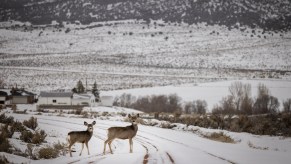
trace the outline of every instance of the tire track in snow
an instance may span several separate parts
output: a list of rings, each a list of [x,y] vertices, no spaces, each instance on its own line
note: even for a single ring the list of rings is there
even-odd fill
[[[156,153],[160,151],[158,148],[159,147],[150,142],[151,141],[149,138],[141,136],[142,135],[137,135],[137,141],[143,142],[151,146],[155,151],[151,153]],[[175,163],[172,157],[168,152],[164,152],[167,156],[169,158],[168,160],[166,159],[162,156],[158,155],[159,158],[160,156],[161,162],[162,160],[164,164],[166,160],[168,164],[169,162],[173,164]],[[150,158],[148,157],[152,154],[148,154],[147,158]]]
[[[149,132],[143,131],[145,133],[161,139],[165,140],[178,144],[182,145],[189,148],[198,150],[203,152],[204,153],[205,153],[213,157],[220,159],[220,160],[227,161],[229,163],[234,164],[236,163],[232,161],[217,155],[211,153],[206,151],[199,148],[193,147],[188,145],[184,143],[179,142],[165,138]],[[171,157],[170,155],[169,158]]]
[[[143,164],[147,164],[150,161],[155,161],[155,163],[158,163],[158,161],[162,161],[162,163],[166,163],[166,164],[170,163],[174,164],[175,163],[173,159],[169,153],[168,152],[164,152],[165,154],[165,156],[160,155],[156,155],[156,158],[152,158],[154,152],[155,153],[156,153],[160,151],[157,146],[150,142],[151,140],[147,138],[137,134],[135,138],[133,139],[139,143],[146,151],[146,153],[143,158]],[[103,123],[98,123],[106,126],[99,126],[99,129],[106,130],[110,127],[114,126],[109,124]],[[164,158],[166,157],[170,158],[168,159]]]

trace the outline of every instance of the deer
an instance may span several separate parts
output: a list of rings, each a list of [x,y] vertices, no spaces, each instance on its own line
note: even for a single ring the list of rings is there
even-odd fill
[[[139,116],[139,114],[135,115],[137,116],[131,116],[129,113],[128,117],[131,123],[131,125],[130,126],[122,127],[110,127],[108,130],[108,138],[104,143],[104,149],[103,154],[105,154],[106,148],[107,143],[108,143],[111,154],[113,154],[111,147],[111,144],[114,139],[117,139],[115,138],[126,140],[124,139],[129,139],[130,153],[134,152],[132,151],[133,147],[133,143],[132,139],[135,137],[138,130],[137,122],[136,121]]]
[[[90,154],[88,146],[88,143],[91,138],[93,134],[93,127],[96,123],[96,121],[94,121],[90,124],[89,124],[85,121],[84,120],[84,125],[87,126],[87,130],[85,131],[73,131],[69,132],[67,137],[68,145],[70,156],[71,157],[72,157],[71,148],[71,146],[75,144],[76,142],[78,143],[82,143],[82,148],[80,153],[79,156],[81,156],[84,147],[84,143],[86,145],[88,153],[89,156]]]

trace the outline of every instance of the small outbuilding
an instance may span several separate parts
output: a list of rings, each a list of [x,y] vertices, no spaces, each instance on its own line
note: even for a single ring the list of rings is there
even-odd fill
[[[113,106],[114,98],[113,96],[101,96],[100,98],[100,102],[102,106],[111,107]]]
[[[26,91],[23,89],[13,89],[12,88],[11,93],[12,104],[31,104],[35,103],[36,98],[36,94],[35,94],[31,92]]]

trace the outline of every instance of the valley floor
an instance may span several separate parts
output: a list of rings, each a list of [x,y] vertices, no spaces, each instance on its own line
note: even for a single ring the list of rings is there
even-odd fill
[[[4,153],[0,153],[2,155],[4,154],[9,161],[13,163],[38,163],[42,164],[49,163],[96,163],[100,164],[113,163],[146,163],[150,164],[187,163],[239,163],[243,164],[258,163],[271,164],[275,163],[286,164],[290,162],[291,144],[291,139],[287,138],[266,136],[259,136],[246,133],[236,133],[225,131],[222,132],[234,139],[236,143],[224,143],[207,139],[202,137],[194,132],[186,132],[181,129],[177,130],[163,129],[155,127],[140,125],[137,135],[134,139],[133,153],[129,153],[129,145],[128,140],[114,140],[112,146],[114,154],[110,154],[108,147],[105,156],[103,153],[104,140],[106,140],[107,128],[114,126],[127,126],[129,123],[117,120],[123,120],[123,117],[114,117],[109,120],[103,120],[99,118],[92,119],[78,118],[71,118],[67,115],[60,117],[48,114],[41,115],[32,115],[38,119],[39,127],[47,132],[48,136],[46,139],[48,144],[65,141],[66,136],[69,131],[78,130],[83,130],[86,128],[83,124],[84,120],[90,123],[94,120],[97,122],[94,128],[94,134],[89,143],[90,155],[87,155],[87,151],[85,147],[82,156],[78,156],[81,149],[81,144],[77,144],[73,147],[76,151],[71,158],[68,154],[52,160],[31,160],[21,157]],[[33,113],[23,115],[23,114],[6,113],[21,121],[29,119]],[[213,130],[196,127],[198,131],[205,133],[217,132],[222,130]],[[26,144],[14,140],[13,145],[25,150]]]

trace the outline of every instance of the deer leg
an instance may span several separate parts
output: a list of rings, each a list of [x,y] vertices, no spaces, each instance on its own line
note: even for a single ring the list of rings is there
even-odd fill
[[[108,142],[108,141],[107,139],[104,143],[104,149],[103,154],[105,154],[106,148],[106,146]]]
[[[133,141],[132,143],[132,138],[129,138],[129,143],[130,149],[130,153],[132,153],[132,147]]]
[[[88,154],[89,156],[90,154],[88,144],[88,142],[85,142],[87,148]]]
[[[111,148],[111,144],[113,140],[110,140],[108,144],[109,144],[109,148],[112,155],[113,153]]]
[[[82,148],[80,153],[79,156],[81,156],[84,146],[84,143],[82,143]]]
[[[70,158],[71,156],[72,158],[71,147],[73,144],[70,144],[69,147]]]

